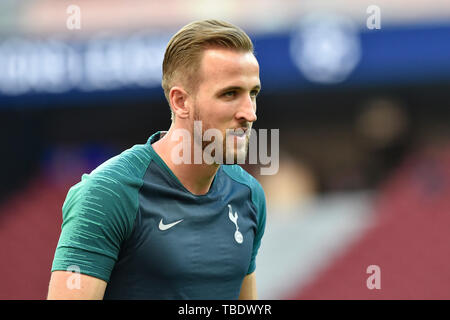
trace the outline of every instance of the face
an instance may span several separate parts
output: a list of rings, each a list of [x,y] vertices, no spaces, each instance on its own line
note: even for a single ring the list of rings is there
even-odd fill
[[[202,134],[207,130],[213,128],[221,132],[220,144],[223,149],[223,163],[229,163],[228,159],[233,159],[234,164],[239,159],[245,159],[249,141],[252,124],[256,119],[256,97],[260,91],[259,65],[254,55],[249,52],[240,52],[228,49],[216,48],[205,50],[202,58],[200,70],[200,80],[193,101],[192,126],[194,121],[202,121]],[[211,142],[207,141],[202,144],[202,151]]]

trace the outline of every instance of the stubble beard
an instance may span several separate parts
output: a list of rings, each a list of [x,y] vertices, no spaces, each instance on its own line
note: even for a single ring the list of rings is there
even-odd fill
[[[222,160],[219,164],[237,164],[239,159],[245,160],[248,151],[250,135],[250,130],[246,136],[245,141],[245,145],[242,149],[238,148],[239,144],[236,140],[236,142],[228,141],[228,139],[234,139],[233,136],[228,137],[226,131],[221,130],[222,136],[221,134],[222,156]],[[196,121],[200,121],[202,125],[202,137],[194,137],[194,143],[197,143],[197,141],[202,141],[202,154],[208,145],[215,142],[215,137],[210,141],[204,141],[202,138],[207,130],[213,128],[209,123],[204,121],[201,116],[199,112],[197,107],[194,107],[194,113],[192,127],[192,131],[195,135],[194,125]],[[234,148],[230,151],[227,147],[227,140],[230,145]],[[211,154],[212,157],[215,157],[215,150],[213,150]],[[232,163],[229,163],[229,158],[233,159]],[[248,131],[252,128],[248,127]],[[230,152],[233,154],[230,156]]]

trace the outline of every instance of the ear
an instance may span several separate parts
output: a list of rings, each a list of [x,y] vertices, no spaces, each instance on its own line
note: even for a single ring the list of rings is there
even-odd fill
[[[170,103],[172,110],[176,117],[183,119],[185,119],[189,118],[190,109],[189,107],[190,105],[188,101],[187,102],[189,95],[182,87],[177,86],[173,86],[175,87],[172,87],[169,93],[169,97]]]

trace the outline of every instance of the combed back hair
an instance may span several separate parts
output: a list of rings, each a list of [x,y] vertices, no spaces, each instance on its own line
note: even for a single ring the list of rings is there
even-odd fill
[[[162,85],[166,98],[170,105],[169,93],[172,87],[177,84],[182,84],[185,89],[190,93],[196,90],[199,80],[199,72],[202,54],[205,49],[217,47],[222,48],[229,48],[234,50],[254,53],[252,42],[248,35],[240,28],[227,22],[216,20],[201,20],[190,23],[182,28],[170,39],[165,52],[162,69]],[[172,121],[174,120],[174,116],[172,112]]]

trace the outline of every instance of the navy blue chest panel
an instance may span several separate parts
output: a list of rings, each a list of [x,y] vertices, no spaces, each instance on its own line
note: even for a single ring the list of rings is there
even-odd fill
[[[251,201],[250,189],[228,177],[223,171],[219,171],[209,194],[202,196],[195,196],[187,192],[168,177],[161,174],[161,169],[155,163],[151,163],[139,195],[140,204],[132,234],[123,244],[120,255],[112,274],[109,289],[112,297],[115,285],[122,290],[129,287],[132,298],[168,298],[213,299],[217,298],[230,299],[238,297],[241,283],[249,267],[257,225],[255,208]]]

